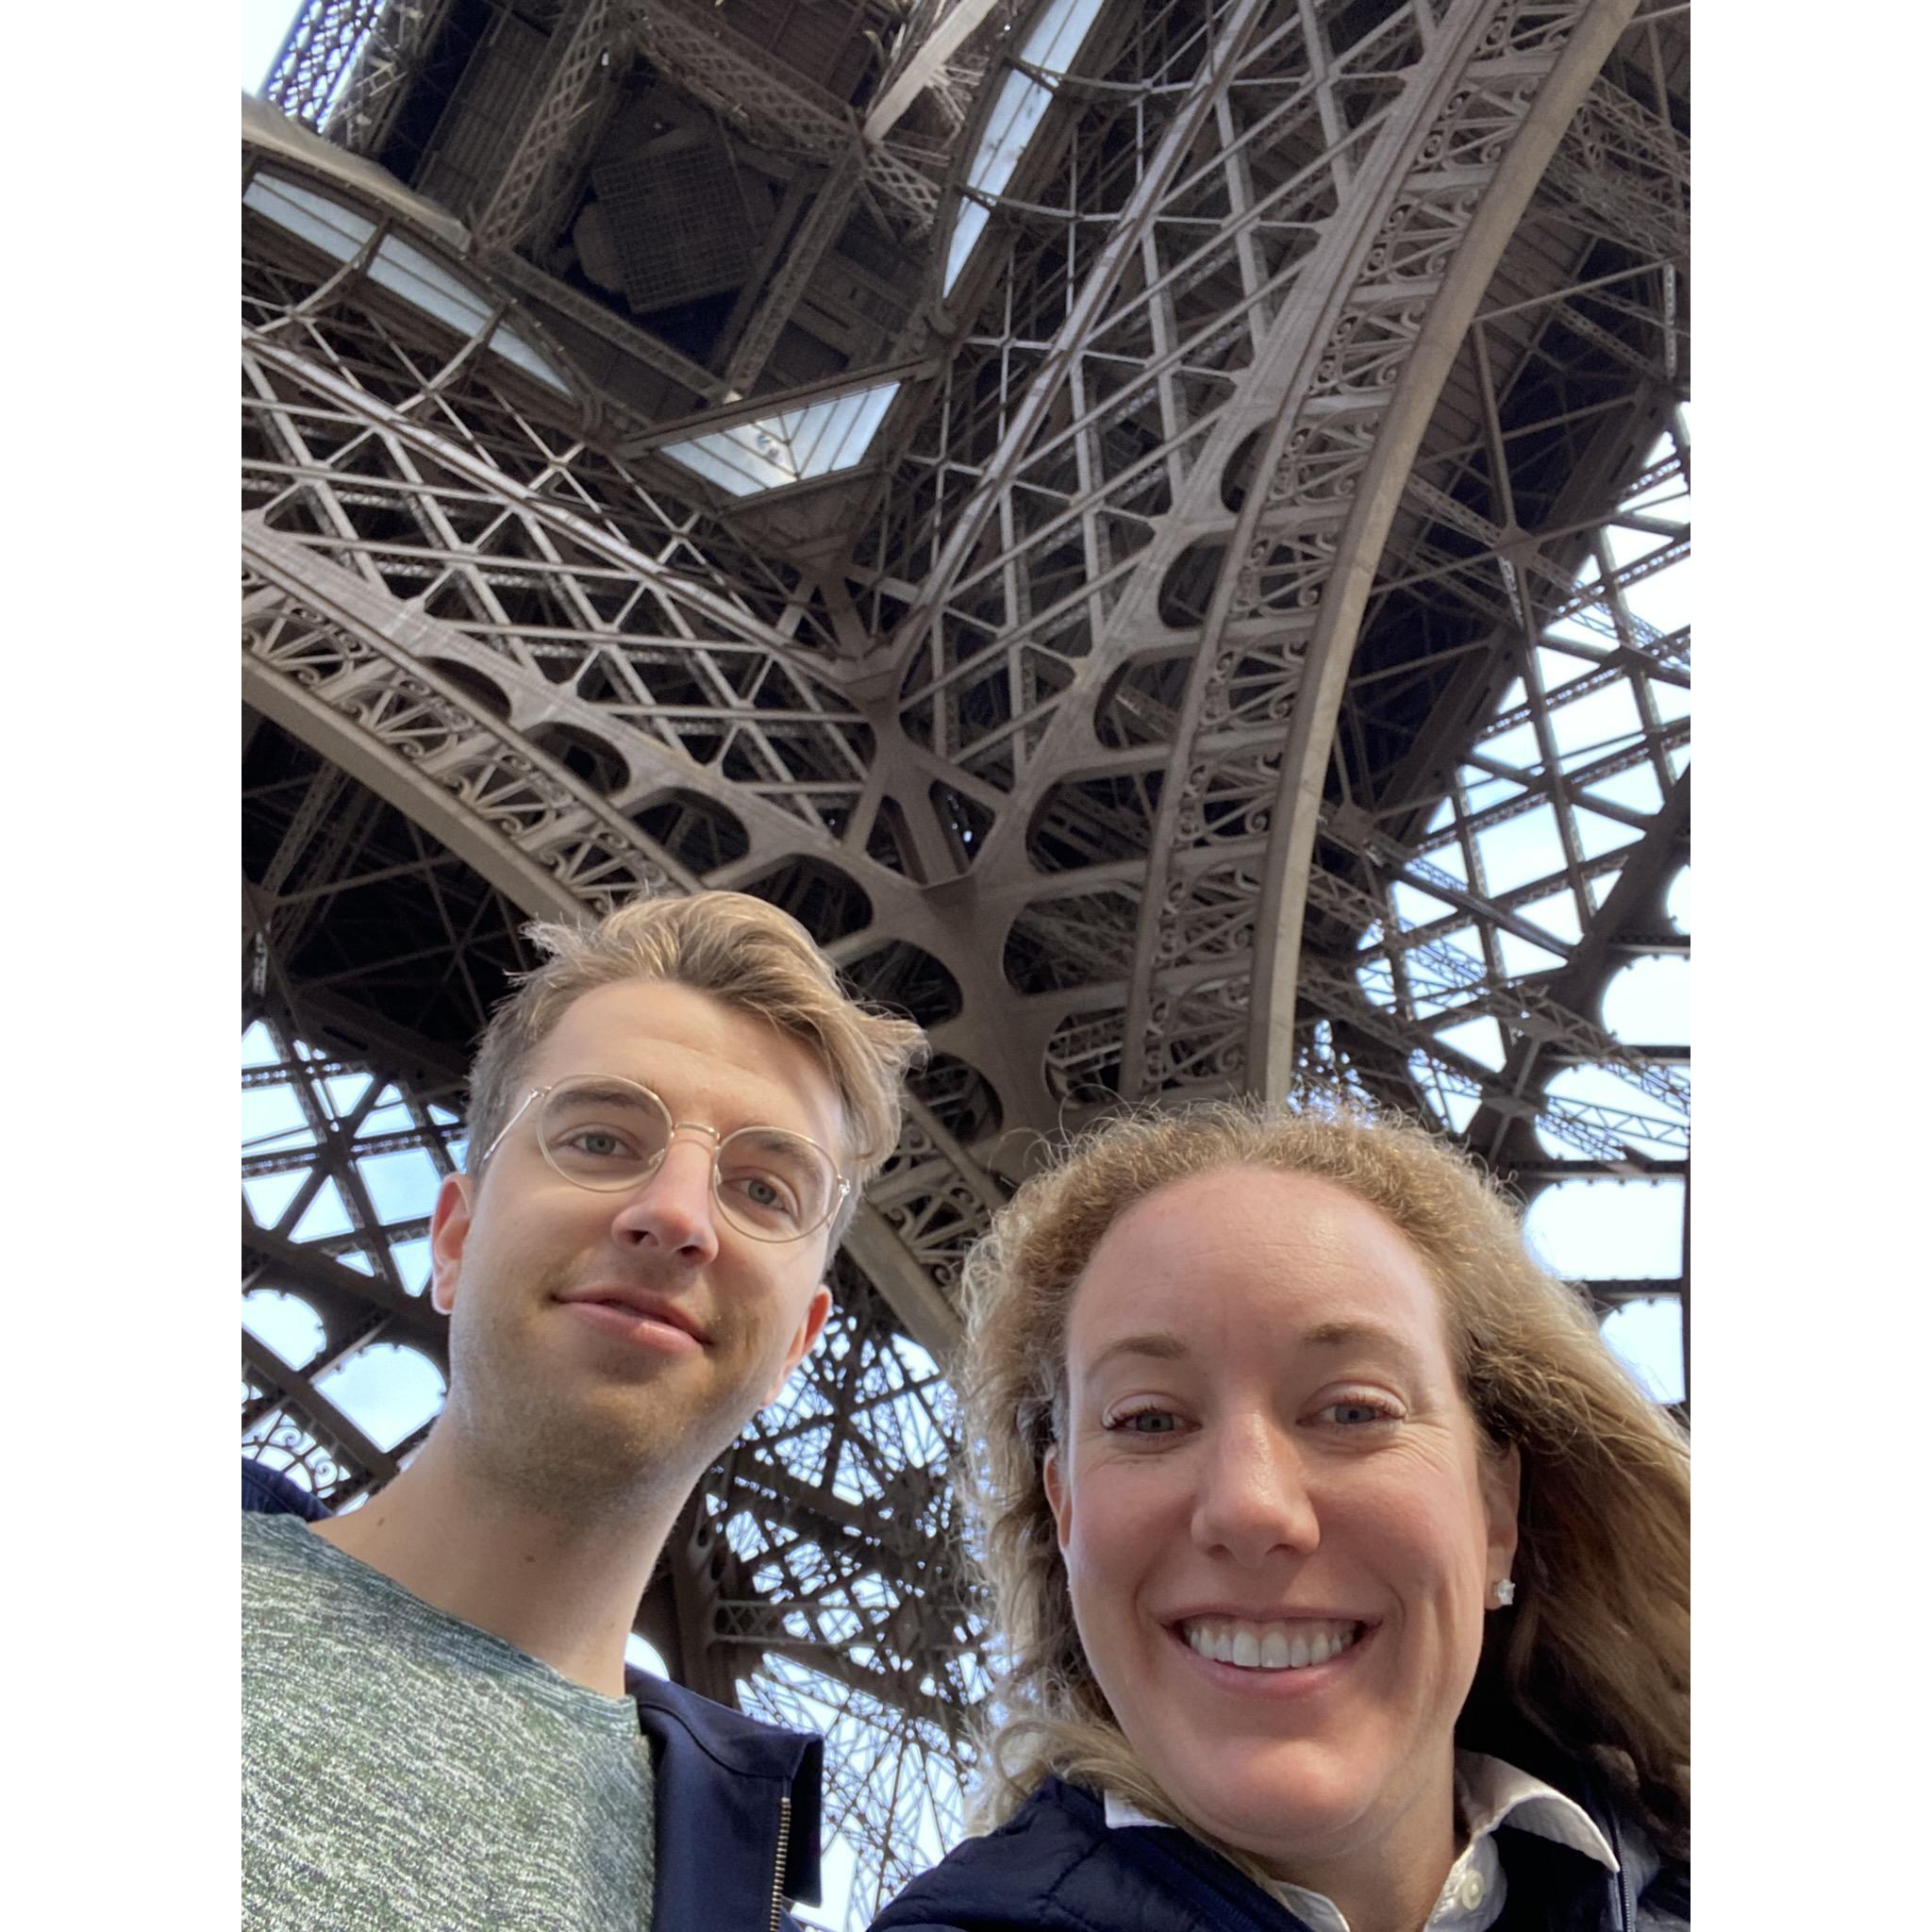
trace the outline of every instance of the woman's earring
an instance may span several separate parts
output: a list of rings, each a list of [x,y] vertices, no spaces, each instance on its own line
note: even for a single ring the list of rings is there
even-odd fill
[[[1512,1580],[1506,1576],[1493,1585],[1492,1591],[1495,1604],[1503,1608],[1508,1607],[1513,1603],[1515,1595],[1515,1586]]]

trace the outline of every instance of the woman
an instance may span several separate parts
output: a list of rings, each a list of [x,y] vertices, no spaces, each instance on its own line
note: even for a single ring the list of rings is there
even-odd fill
[[[983,1759],[978,1823],[991,1826],[899,1895],[873,1932],[945,1928],[1307,1928],[1307,1932],[1472,1932],[1533,1925],[1625,1932],[1688,1923],[1688,1468],[1683,1436],[1613,1361],[1580,1299],[1528,1260],[1510,1210],[1458,1155],[1416,1128],[1349,1114],[1324,1119],[1219,1106],[1107,1124],[1020,1191],[969,1263],[962,1382],[1003,1674]]]

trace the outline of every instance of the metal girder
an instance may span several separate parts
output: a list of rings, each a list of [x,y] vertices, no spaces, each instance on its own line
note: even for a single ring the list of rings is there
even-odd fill
[[[857,115],[841,101],[782,65],[772,55],[721,23],[687,11],[679,0],[618,0],[648,58],[677,83],[740,126],[757,130],[760,139],[827,163],[834,163],[861,140]],[[864,147],[863,178],[916,234],[929,228],[938,204],[939,187],[922,168],[878,141]]]
[[[547,44],[542,67],[532,82],[529,109],[497,181],[472,224],[475,247],[484,256],[506,254],[517,245],[542,203],[544,188],[572,152],[575,136],[589,110],[594,82],[607,72],[618,0],[584,0],[566,28],[560,24]]]
[[[1010,0],[956,0],[930,29],[916,41],[909,41],[901,59],[895,63],[868,108],[861,129],[867,142],[877,142],[889,134],[920,93],[943,71],[948,61],[996,10]]]
[[[1635,0],[1593,6],[1575,25],[1491,183],[1433,304],[1404,375],[1342,541],[1348,562],[1338,590],[1329,588],[1307,648],[1307,664],[1290,733],[1274,822],[1277,841],[1257,921],[1255,1018],[1249,1044],[1250,1090],[1263,1093],[1285,1091],[1291,1074],[1296,965],[1323,782],[1353,645],[1399,493],[1456,349],[1474,316],[1497,260],[1582,96],[1635,9]]]

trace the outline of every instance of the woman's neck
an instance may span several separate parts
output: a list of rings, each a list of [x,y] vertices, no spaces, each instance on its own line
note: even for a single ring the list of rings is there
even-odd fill
[[[1446,1790],[1415,1807],[1368,1842],[1341,1849],[1328,1856],[1295,1856],[1291,1871],[1284,1862],[1263,1861],[1278,1881],[1325,1896],[1344,1917],[1351,1932],[1423,1932],[1464,1842],[1452,1777]]]

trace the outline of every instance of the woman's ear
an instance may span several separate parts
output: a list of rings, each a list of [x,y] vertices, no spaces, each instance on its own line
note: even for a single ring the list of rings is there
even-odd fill
[[[1520,1454],[1514,1442],[1505,1444],[1499,1452],[1481,1455],[1479,1475],[1484,1499],[1489,1536],[1490,1574],[1494,1577],[1508,1576],[1513,1566],[1517,1548],[1522,1471]]]
[[[1059,1460],[1059,1446],[1056,1443],[1046,1447],[1041,1464],[1041,1481],[1048,1504],[1055,1519],[1058,1543],[1064,1554],[1071,1537],[1073,1502],[1070,1484],[1064,1478]]]

